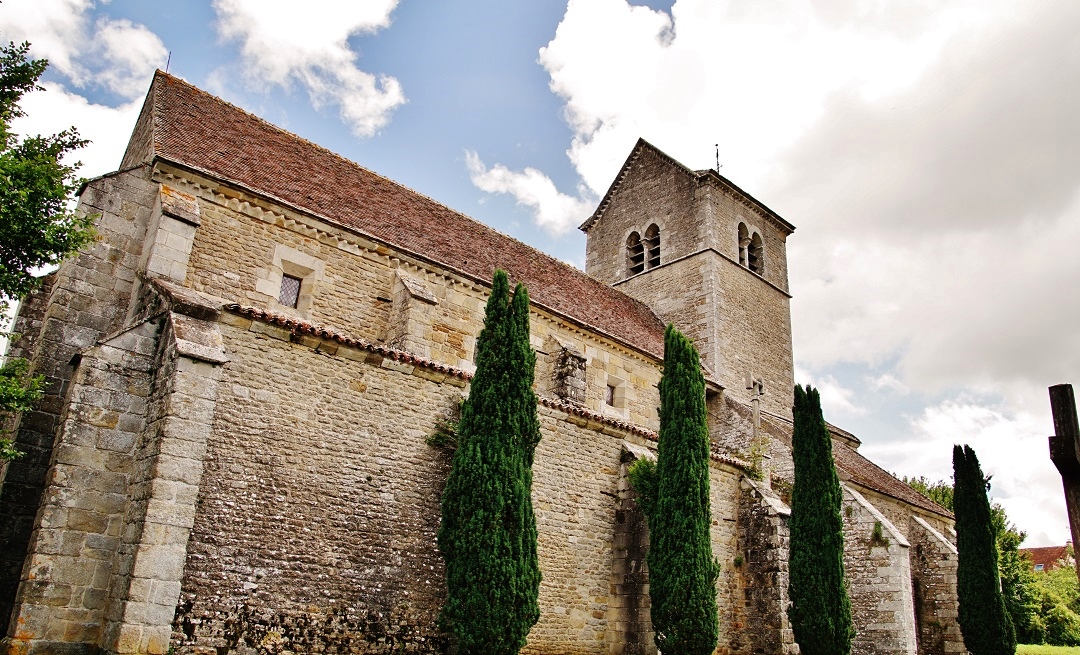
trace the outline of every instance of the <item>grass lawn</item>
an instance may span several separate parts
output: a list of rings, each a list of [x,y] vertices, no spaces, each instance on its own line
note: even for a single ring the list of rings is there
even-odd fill
[[[1051,646],[1047,645],[1021,645],[1017,646],[1016,655],[1080,655],[1080,647]]]

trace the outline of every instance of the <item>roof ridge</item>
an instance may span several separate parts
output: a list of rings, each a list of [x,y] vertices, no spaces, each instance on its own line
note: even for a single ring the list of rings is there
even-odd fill
[[[628,174],[632,165],[636,162],[646,148],[651,149],[656,154],[663,158],[692,177],[696,175],[695,171],[686,166],[643,138],[639,137],[624,163],[593,214],[583,223],[579,226],[579,230],[586,232],[595,224],[606,211],[614,194],[621,186]]]
[[[438,201],[280,127],[173,76],[158,71],[154,85],[153,157],[216,179],[226,185],[265,198],[325,222],[365,236],[399,251],[412,254],[485,284],[496,269],[506,270],[514,281],[524,281],[536,302],[557,314],[653,357],[662,352],[663,323],[650,307],[573,266]]]
[[[351,162],[361,168],[363,167],[317,143],[298,134],[273,123],[253,113],[234,103],[206,91],[184,79],[159,69],[155,70],[155,78],[162,78],[166,84],[180,84],[212,102],[225,105],[242,113],[249,118],[253,119],[275,131],[299,140],[306,144],[340,159]],[[381,177],[375,172],[365,168],[368,172]]]
[[[245,109],[220,97],[214,95],[183,79],[158,69],[155,73],[155,77],[163,78],[166,83],[181,84],[212,102],[220,103],[238,111],[275,131],[300,141],[348,165],[361,170],[423,200],[428,204],[449,211],[489,232],[510,240],[533,251],[551,262],[589,279],[606,288],[610,287],[584,271],[522,241],[514,236],[503,233],[482,222],[427,195],[370,169],[344,156],[306,138],[272,123]],[[615,290],[631,300],[652,311],[646,304],[632,297]],[[282,201],[293,205],[293,201],[281,199]],[[304,208],[308,211],[313,212],[312,208]]]

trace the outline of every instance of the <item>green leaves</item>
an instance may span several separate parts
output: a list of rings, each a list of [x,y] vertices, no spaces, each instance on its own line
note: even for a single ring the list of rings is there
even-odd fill
[[[459,654],[514,655],[525,644],[526,636],[539,617],[538,596],[540,577],[535,520],[531,503],[532,461],[540,436],[536,397],[532,389],[536,356],[529,344],[529,306],[526,288],[519,284],[510,300],[508,274],[496,270],[491,296],[486,307],[484,328],[477,341],[476,371],[457,428],[457,444],[442,500],[442,521],[437,540],[446,564],[447,598],[439,623],[455,637]]]
[[[787,612],[802,655],[848,655],[854,632],[851,616],[851,606],[844,579],[843,548],[843,525],[841,515],[841,491],[832,456],[831,440],[822,415],[818,391],[809,386],[796,385],[794,392],[794,424],[792,447],[795,472],[791,506],[789,565],[789,594],[791,602]]]
[[[90,242],[93,237],[92,218],[77,216],[68,210],[69,199],[80,183],[75,174],[78,164],[63,163],[66,156],[87,144],[73,128],[54,135],[20,138],[9,130],[11,120],[24,114],[18,104],[23,94],[37,88],[37,80],[47,67],[47,61],[27,59],[29,43],[10,44],[0,49],[0,298],[8,300],[21,298],[35,289],[40,281],[34,276],[41,268],[58,264],[62,259]]]
[[[954,483],[954,512],[956,519],[958,562],[957,578],[959,607],[958,619],[967,649],[973,655],[1012,655],[1016,648],[1016,637],[1012,621],[1006,609],[1001,591],[995,529],[987,496],[987,479],[983,474],[974,451],[968,446],[955,445],[953,453]]]
[[[25,115],[18,104],[23,94],[38,88],[37,80],[47,67],[47,60],[28,60],[29,43],[11,44],[0,48],[0,313],[6,310],[9,302],[23,297],[38,287],[40,269],[58,264],[64,257],[90,242],[93,237],[92,218],[76,216],[68,210],[68,202],[78,183],[74,165],[61,163],[65,156],[86,144],[72,128],[51,136],[33,136],[21,139],[10,131],[12,119]],[[28,410],[41,395],[42,378],[28,378],[26,360],[12,360],[0,370],[0,418]],[[22,455],[7,437],[0,439],[0,460],[9,460]],[[0,319],[0,329],[7,328]]]
[[[24,359],[11,359],[0,367],[0,426],[12,415],[31,409],[43,394],[44,376],[28,376],[28,362]],[[11,440],[0,430],[0,461],[14,459],[24,454],[16,449]]]
[[[706,420],[704,382],[698,353],[686,337],[671,325],[666,328],[664,368],[660,384],[660,430],[656,468],[638,461],[630,470],[631,482],[640,495],[639,504],[647,518],[650,540],[647,557],[652,620],[657,647],[663,652],[678,655],[707,655],[715,650],[719,630],[715,586],[720,568],[712,553],[710,532],[709,463],[710,445]]]

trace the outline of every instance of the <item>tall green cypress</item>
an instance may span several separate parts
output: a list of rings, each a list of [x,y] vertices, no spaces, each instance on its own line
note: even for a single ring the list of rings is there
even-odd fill
[[[532,389],[535,355],[529,344],[529,303],[526,288],[519,283],[510,301],[508,275],[502,270],[495,272],[492,292],[486,307],[484,327],[477,341],[476,370],[457,430],[458,441],[442,500],[442,521],[437,540],[446,565],[447,599],[440,617],[441,625],[454,636],[460,655],[513,655],[524,646],[528,632],[539,618],[538,599],[540,576],[537,554],[537,535],[531,499],[533,453],[540,437],[536,397]]]
[[[1016,639],[1014,627],[1006,609],[1001,591],[996,541],[987,494],[988,484],[973,450],[968,446],[955,445],[953,452],[954,484],[954,509],[957,538],[958,564],[957,576],[959,608],[958,619],[966,647],[972,655],[1012,655],[1016,649]]]
[[[686,337],[670,325],[666,328],[664,367],[660,385],[660,426],[654,497],[647,505],[650,546],[647,556],[652,623],[657,647],[666,655],[709,655],[715,650],[719,631],[715,584],[720,568],[712,554],[710,532],[709,462],[710,449],[706,418],[704,382],[698,353]]]
[[[794,392],[794,426],[792,445],[795,472],[790,516],[789,585],[790,604],[788,614],[801,655],[848,655],[854,634],[850,602],[844,578],[843,547],[843,528],[841,514],[841,492],[832,454],[831,440],[822,415],[818,391],[809,386],[796,385]]]

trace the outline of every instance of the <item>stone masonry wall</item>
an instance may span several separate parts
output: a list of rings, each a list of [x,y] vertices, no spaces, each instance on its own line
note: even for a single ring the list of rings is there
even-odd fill
[[[488,287],[457,277],[357,236],[319,223],[222,187],[210,188],[205,181],[181,178],[166,171],[158,174],[161,181],[199,199],[200,223],[194,239],[186,285],[195,290],[231,301],[266,309],[336,329],[370,341],[391,340],[438,362],[471,371],[475,339],[481,328]],[[545,355],[552,336],[586,358],[583,405],[592,410],[653,429],[658,426],[657,360],[622,347],[534,307],[531,328],[533,348]],[[303,312],[280,307],[275,299],[256,288],[264,289],[280,245],[323,263],[322,278],[312,285],[310,308]],[[554,360],[541,356],[536,377],[541,391],[550,391]],[[605,391],[608,383],[618,387],[616,407],[605,405]]]
[[[241,653],[257,648],[305,652],[350,648],[349,652],[436,652],[442,640],[434,624],[442,597],[442,563],[435,546],[441,489],[449,463],[448,453],[424,443],[438,419],[464,390],[427,369],[311,337],[294,342],[286,329],[224,313],[223,337],[231,359],[224,369],[184,573],[181,596],[173,628],[173,644],[177,653]]]
[[[853,488],[843,485],[844,558],[845,572],[851,599],[855,638],[851,646],[853,655],[916,654],[916,641],[908,542],[889,520]]]
[[[201,471],[206,425],[213,411],[214,377],[221,351],[213,349],[215,331],[203,322],[179,315],[162,314],[123,332],[86,352],[72,382],[71,402],[58,435],[44,499],[30,543],[6,648],[18,653],[96,653],[99,647],[110,653],[165,653],[178,593],[185,548]]]
[[[790,509],[766,486],[743,477],[739,497],[739,515],[740,525],[737,551],[743,576],[741,612],[731,621],[732,632],[729,644],[731,653],[794,655],[799,652],[785,611],[788,605],[788,558],[790,541],[788,527]]]
[[[765,392],[761,399],[761,409],[790,418],[794,376],[790,312],[790,298],[749,271],[728,260],[714,259],[718,300],[713,307],[717,313],[718,339],[716,344],[718,360],[716,374],[721,382],[736,398],[749,402],[749,392],[746,388],[746,376],[751,375],[764,383]]]
[[[449,465],[449,454],[424,443],[436,422],[464,391],[444,375],[316,338],[296,338],[283,328],[225,313],[224,339],[232,360],[225,366],[173,633],[174,647],[181,653],[241,653],[250,648],[311,649],[315,641],[329,651],[348,642],[355,652],[433,652],[443,643],[434,623],[443,598],[441,560],[434,543],[441,489]],[[550,654],[608,653],[612,647],[612,577],[622,442],[632,436],[603,422],[541,406],[542,439],[536,453],[533,490],[543,576],[540,595],[541,620],[532,630],[525,652]],[[724,568],[719,582],[721,617],[730,617],[741,586],[731,557],[736,539],[735,470],[712,467],[713,547]]]
[[[783,416],[790,416],[793,371],[789,300],[783,293],[764,283],[753,273],[709,251],[659,267],[618,284],[616,288],[649,304],[665,322],[672,322],[692,340],[715,377],[725,388],[725,392],[748,404],[752,393],[747,387],[748,377],[762,380],[766,389],[761,401],[761,409]]]
[[[607,637],[610,655],[655,655],[656,649],[651,623],[651,600],[648,593],[648,572],[646,559],[649,545],[649,535],[646,517],[636,502],[637,495],[629,483],[628,469],[640,456],[655,460],[655,454],[641,446],[624,442],[620,465],[618,504],[616,508],[613,547],[613,563],[608,614],[609,626]]]
[[[80,197],[78,212],[98,215],[96,226],[98,237],[84,252],[67,260],[56,273],[38,331],[31,333],[33,327],[21,321],[20,325],[34,345],[33,362],[34,372],[46,376],[45,396],[35,410],[23,416],[14,439],[18,448],[28,454],[9,464],[0,491],[0,625],[5,625],[10,614],[36,511],[41,499],[54,440],[73,370],[71,357],[94,345],[100,338],[121,329],[137,274],[145,232],[155,200],[157,187],[146,179],[146,170],[135,169],[90,181]]]
[[[72,652],[91,652],[100,639],[116,553],[122,536],[136,444],[144,428],[147,401],[152,383],[159,321],[144,324],[84,354],[72,383],[70,401],[54,450],[43,504],[29,544],[29,555],[20,577],[19,602],[15,605],[9,634],[11,643],[25,646],[69,641],[84,648]]]
[[[726,189],[722,183],[700,185],[698,191],[699,205],[709,206],[709,217],[714,227],[714,233],[708,244],[730,261],[739,262],[738,239],[738,223],[744,223],[751,233],[757,232],[763,239],[764,279],[783,290],[788,290],[788,281],[786,251],[786,234],[758,209],[749,206]]]
[[[695,214],[694,197],[695,180],[681,167],[671,162],[650,149],[643,149],[631,164],[631,170],[618,182],[619,186],[602,218],[589,229],[586,250],[586,272],[609,285],[630,277],[627,261],[627,239],[634,230],[642,237],[650,224],[656,223],[660,229],[661,262],[665,263],[697,251],[703,242],[705,223],[686,219]]]
[[[966,652],[958,622],[957,585],[957,551],[953,543],[922,517],[913,517],[908,535],[911,543],[911,565],[915,615],[917,630],[919,655],[942,655]]]

